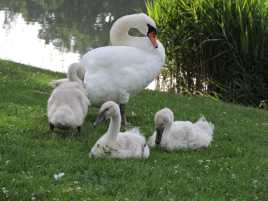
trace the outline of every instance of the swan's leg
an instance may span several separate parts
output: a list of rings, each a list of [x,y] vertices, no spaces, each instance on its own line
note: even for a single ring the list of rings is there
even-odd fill
[[[49,123],[49,127],[51,132],[53,132],[54,128],[54,125],[51,123]]]
[[[121,117],[122,119],[122,127],[124,127],[125,128],[127,124],[126,111],[125,113],[126,107],[126,105],[124,104],[119,104]]]
[[[77,127],[78,134],[82,133],[81,132],[81,126]]]

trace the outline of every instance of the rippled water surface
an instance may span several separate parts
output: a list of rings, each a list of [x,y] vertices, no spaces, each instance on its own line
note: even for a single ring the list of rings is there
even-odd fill
[[[0,0],[0,58],[14,61],[56,71],[60,71],[65,72],[70,63],[78,61],[81,55],[91,49],[109,44],[109,31],[112,24],[117,18],[126,14],[141,12],[145,10],[144,0],[52,0]]]

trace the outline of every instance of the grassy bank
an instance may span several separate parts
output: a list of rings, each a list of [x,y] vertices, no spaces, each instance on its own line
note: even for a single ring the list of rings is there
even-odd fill
[[[202,114],[216,126],[214,141],[209,149],[198,151],[180,151],[169,153],[152,149],[150,158],[146,160],[93,160],[88,157],[88,153],[91,147],[106,129],[105,125],[93,130],[92,125],[97,112],[97,108],[90,108],[89,113],[80,136],[74,137],[64,137],[53,135],[48,131],[46,112],[46,105],[51,89],[48,85],[48,81],[61,77],[62,75],[0,60],[0,200],[61,200],[91,200],[95,201],[130,200],[136,201],[143,200],[165,201],[178,200],[214,201],[241,200],[267,200],[268,174],[268,112],[224,103],[201,97],[186,97],[150,91],[145,91],[132,98],[128,107],[129,120],[131,124],[139,126],[145,135],[149,136],[153,131],[153,117],[155,112],[166,105],[173,110],[177,119],[194,121]],[[60,172],[66,173],[60,180],[55,181],[53,175]]]

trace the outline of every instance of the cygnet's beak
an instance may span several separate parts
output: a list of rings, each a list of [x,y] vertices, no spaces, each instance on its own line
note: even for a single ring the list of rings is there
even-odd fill
[[[148,33],[148,38],[149,38],[151,42],[154,47],[154,48],[158,48],[157,37],[156,32],[152,32]]]
[[[106,120],[105,111],[104,111],[100,113],[97,117],[94,123],[93,122],[93,127],[95,127],[99,124],[105,121]]]
[[[160,127],[162,128],[156,128],[156,136],[155,143],[156,145],[160,145],[162,137],[162,136],[164,129],[165,128]]]

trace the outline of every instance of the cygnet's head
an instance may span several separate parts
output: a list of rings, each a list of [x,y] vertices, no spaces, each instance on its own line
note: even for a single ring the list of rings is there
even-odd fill
[[[155,124],[156,133],[156,137],[155,141],[156,145],[159,145],[161,143],[162,135],[165,129],[166,128],[170,126],[174,120],[174,115],[172,111],[168,108],[163,108],[165,109],[162,109],[155,114],[154,122]]]
[[[94,121],[94,126],[95,126],[100,123],[117,115],[120,114],[120,109],[117,103],[116,103],[112,101],[108,101],[104,103],[101,107],[99,111],[99,113],[95,122]]]
[[[82,64],[78,63],[73,63],[68,67],[68,71],[67,76],[70,81],[81,81],[79,82],[83,83],[85,72],[85,68]]]

